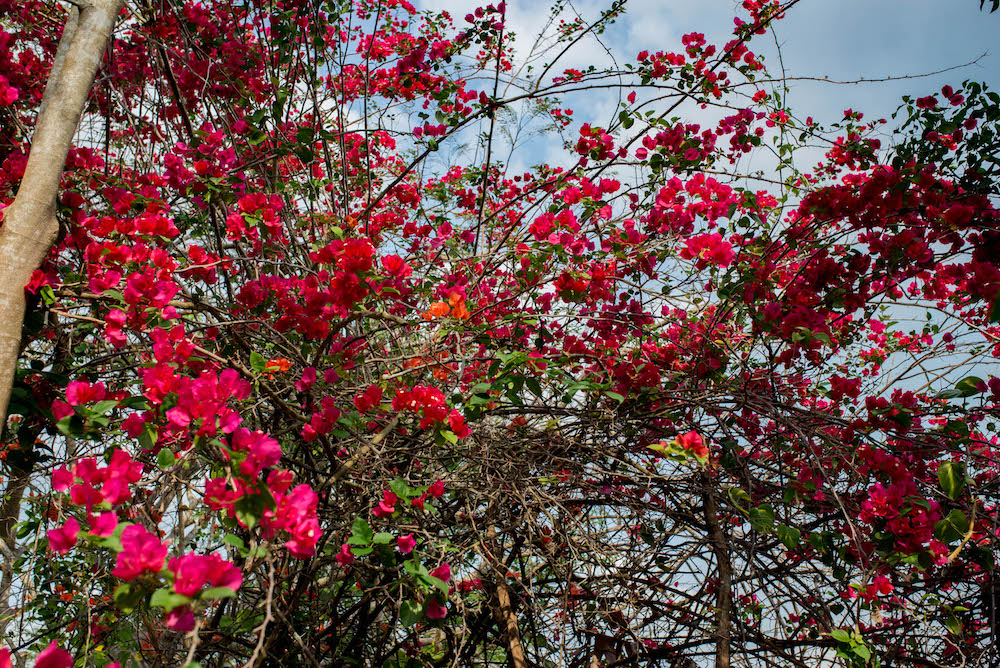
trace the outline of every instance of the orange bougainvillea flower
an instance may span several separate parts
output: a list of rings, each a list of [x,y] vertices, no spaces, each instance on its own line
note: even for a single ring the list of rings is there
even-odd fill
[[[431,306],[423,315],[424,319],[429,320],[436,318],[445,316],[449,313],[450,309],[449,305],[444,302],[434,302]]]
[[[465,304],[465,300],[457,293],[453,293],[450,297],[448,302],[451,308],[451,313],[453,317],[462,320],[467,320],[470,316]]]
[[[452,293],[449,297],[447,302],[435,302],[430,307],[423,315],[424,319],[429,320],[450,315],[455,318],[462,320],[469,320],[470,314],[465,305],[465,301],[463,297],[460,293]]]
[[[283,373],[289,370],[292,366],[292,362],[285,358],[276,358],[267,361],[266,371],[274,373]]]

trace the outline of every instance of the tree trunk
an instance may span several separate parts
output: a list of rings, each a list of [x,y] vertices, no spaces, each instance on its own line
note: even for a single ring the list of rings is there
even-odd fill
[[[716,560],[718,584],[716,594],[716,639],[715,668],[729,668],[731,664],[731,620],[732,598],[732,569],[728,543],[725,533],[720,522],[713,484],[709,474],[703,470],[702,476],[704,511],[705,519],[713,552]]]
[[[516,616],[513,609],[508,589],[503,582],[498,581],[496,585],[496,593],[497,601],[495,611],[497,622],[506,640],[510,664],[514,668],[527,668],[527,662],[521,641]]]
[[[29,157],[15,200],[3,213],[3,223],[0,229],[0,415],[6,416],[12,384],[19,354],[25,303],[23,288],[45,258],[57,236],[58,226],[55,216],[60,177],[109,37],[125,0],[81,0],[78,5],[72,6],[46,87],[32,139]]]
[[[71,8],[46,86],[32,138],[29,157],[14,202],[3,211],[0,232],[0,416],[5,427],[8,406],[20,352],[25,305],[24,287],[45,258],[57,237],[56,205],[60,180],[67,156],[117,17],[125,0],[78,0]],[[33,468],[29,461],[25,466],[13,468],[0,502],[0,541],[6,549],[13,549],[13,529],[17,521],[21,499],[30,479]],[[9,620],[6,604],[10,582],[4,577],[0,594],[0,638]]]

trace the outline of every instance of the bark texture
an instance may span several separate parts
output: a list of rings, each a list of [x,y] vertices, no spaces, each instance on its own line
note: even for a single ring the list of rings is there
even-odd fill
[[[703,471],[702,474],[704,513],[709,536],[716,561],[718,583],[716,598],[716,639],[715,668],[731,668],[731,621],[732,599],[732,568],[728,542],[720,521],[718,505],[715,496],[714,484],[708,473]]]

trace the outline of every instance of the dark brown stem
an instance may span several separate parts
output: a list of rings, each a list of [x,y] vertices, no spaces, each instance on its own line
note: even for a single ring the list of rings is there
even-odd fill
[[[714,487],[710,476],[707,471],[702,471],[704,515],[711,545],[716,561],[717,576],[716,609],[716,655],[715,668],[728,668],[731,664],[731,620],[732,598],[732,570],[728,542],[720,522]]]

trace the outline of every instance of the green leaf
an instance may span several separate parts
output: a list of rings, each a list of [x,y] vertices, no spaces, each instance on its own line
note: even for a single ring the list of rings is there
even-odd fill
[[[301,144],[312,144],[314,139],[314,129],[311,127],[300,127],[296,133],[296,140]]]
[[[143,430],[138,439],[141,447],[147,450],[153,450],[158,440],[158,430],[153,425],[145,424]]]
[[[961,636],[963,631],[962,625],[955,615],[951,614],[944,622],[946,627],[950,633],[956,636]]]
[[[799,529],[782,524],[779,524],[776,529],[776,532],[779,539],[788,549],[796,549],[799,545],[801,536],[801,532]]]
[[[169,448],[162,448],[157,457],[158,466],[162,469],[172,467],[176,460],[174,453]]]
[[[422,606],[417,602],[410,600],[404,600],[400,606],[400,620],[404,627],[413,627],[422,617]]]
[[[970,528],[970,523],[968,518],[964,512],[956,509],[951,512],[946,519],[959,531],[964,535]]]
[[[994,300],[990,309],[988,317],[989,322],[996,323],[1000,323],[1000,294]]]
[[[744,490],[740,488],[734,487],[728,490],[728,494],[731,502],[742,512],[746,513],[747,511],[745,508],[744,503],[748,505],[751,501],[750,495]]]
[[[941,488],[949,498],[956,499],[964,486],[965,482],[965,477],[961,466],[952,462],[946,462],[941,464],[938,470],[938,478]]]
[[[253,351],[250,356],[250,360],[251,368],[258,373],[263,373],[266,369],[267,365],[267,361],[259,352]]]
[[[231,598],[236,596],[236,591],[228,587],[215,587],[207,590],[201,594],[201,598],[204,599],[213,600],[227,598]]]
[[[836,640],[840,642],[846,643],[850,643],[853,637],[851,633],[845,630],[841,629],[835,629],[831,631],[830,636]]]
[[[138,604],[145,594],[140,588],[133,589],[131,583],[124,583],[117,586],[114,592],[114,600],[116,605],[125,613],[130,613]]]
[[[254,528],[269,506],[273,507],[274,503],[273,497],[268,493],[260,493],[241,497],[236,503],[234,507],[237,518],[249,529]],[[270,497],[270,503],[267,502]]]
[[[854,653],[866,662],[871,659],[872,654],[870,649],[867,645],[863,644],[859,644],[853,647]]]
[[[401,478],[397,478],[389,483],[391,491],[397,495],[401,499],[409,498],[411,495],[411,488]]]
[[[109,536],[104,537],[97,541],[97,545],[110,549],[116,553],[123,551],[123,546],[121,540],[121,536],[123,532],[132,523],[124,522],[120,522],[117,526],[113,534]]]
[[[404,570],[410,575],[415,578],[429,577],[429,572],[426,567],[421,564],[414,558],[404,562]]]
[[[394,537],[392,533],[386,532],[380,532],[375,534],[371,542],[377,545],[386,545],[393,541]]]
[[[39,294],[45,305],[50,305],[54,304],[57,300],[51,285],[43,285],[39,291]]]
[[[374,533],[365,519],[359,517],[354,520],[352,527],[352,539],[356,539],[359,543],[351,543],[356,544],[367,545],[373,542]]]
[[[967,516],[962,511],[955,509],[945,518],[936,523],[934,530],[934,535],[943,542],[947,544],[953,542],[962,538],[969,529],[969,521]]]
[[[763,531],[770,528],[774,525],[775,515],[773,508],[768,504],[764,504],[758,507],[749,509],[749,520],[755,531]]]
[[[418,579],[422,582],[438,589],[447,598],[449,591],[449,585],[442,580],[436,577],[427,575]]]
[[[115,400],[105,400],[97,403],[89,409],[89,414],[93,416],[96,415],[103,415],[109,412],[118,406],[119,402]]]
[[[150,605],[154,607],[160,607],[169,612],[176,608],[191,603],[188,597],[173,592],[166,588],[162,588],[155,591],[150,600]]]
[[[228,534],[222,538],[222,542],[235,548],[239,550],[246,550],[245,542],[239,537],[232,534]]]
[[[982,379],[974,376],[970,376],[956,383],[955,389],[960,392],[962,397],[968,397],[980,393],[979,385],[983,383]]]

